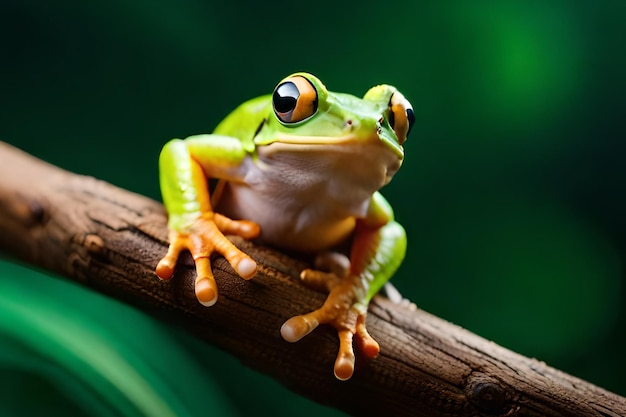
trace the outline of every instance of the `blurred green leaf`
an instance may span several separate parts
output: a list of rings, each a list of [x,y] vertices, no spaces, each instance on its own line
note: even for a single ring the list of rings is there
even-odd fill
[[[70,401],[81,407],[86,415],[163,416],[193,416],[201,412],[213,412],[219,415],[232,415],[232,411],[208,376],[195,366],[184,351],[170,341],[166,332],[144,316],[116,302],[78,288],[71,284],[50,279],[3,262],[0,276],[0,336],[7,342],[0,344],[0,357],[3,361],[3,368],[26,371],[40,380],[46,380]],[[34,401],[31,405],[41,407],[42,413],[47,407],[47,403]],[[181,389],[177,384],[182,379],[193,389]],[[2,378],[2,385],[10,386],[14,382],[7,378]],[[22,392],[22,401],[27,401],[29,392]],[[2,388],[0,398],[8,391]]]

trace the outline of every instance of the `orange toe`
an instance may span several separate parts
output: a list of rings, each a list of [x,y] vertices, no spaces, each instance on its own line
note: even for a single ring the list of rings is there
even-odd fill
[[[213,305],[217,302],[218,296],[217,288],[214,281],[208,278],[203,278],[196,281],[195,288],[196,297],[201,304],[207,307],[209,307]]]

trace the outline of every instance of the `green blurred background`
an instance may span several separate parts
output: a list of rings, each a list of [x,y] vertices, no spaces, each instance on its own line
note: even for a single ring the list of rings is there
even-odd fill
[[[156,162],[161,146],[170,138],[210,131],[239,102],[270,91],[281,78],[299,69],[316,73],[330,90],[362,94],[372,85],[383,82],[397,85],[414,105],[418,121],[406,146],[406,164],[384,191],[409,234],[409,256],[392,282],[420,307],[514,350],[625,396],[626,296],[623,261],[626,253],[624,124],[626,3],[622,1],[421,1],[215,2],[196,0],[101,0],[69,1],[1,0],[0,5],[0,138],[56,165],[159,199]],[[0,261],[0,416],[61,415],[117,416],[170,415],[343,415],[292,394],[273,381],[240,365],[237,360],[119,303],[4,259]]]

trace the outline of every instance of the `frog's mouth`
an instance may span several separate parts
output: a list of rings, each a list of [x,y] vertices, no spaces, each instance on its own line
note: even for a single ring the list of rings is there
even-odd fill
[[[373,134],[366,138],[360,137],[354,134],[348,134],[340,136],[301,136],[282,134],[278,133],[274,143],[281,143],[287,145],[307,145],[311,146],[320,145],[348,145],[357,146],[361,144],[366,145],[380,144],[397,156],[401,161],[404,156],[403,148],[393,140],[380,136],[377,134]]]
[[[278,134],[275,141],[278,142],[288,144],[342,144],[353,143],[358,142],[356,135],[351,134],[340,136],[331,137],[325,136],[298,136],[294,135]]]

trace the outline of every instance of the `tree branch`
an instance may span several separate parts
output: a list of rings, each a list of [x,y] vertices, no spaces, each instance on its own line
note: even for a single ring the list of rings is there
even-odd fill
[[[153,272],[157,262],[167,249],[166,213],[159,203],[92,178],[68,173],[0,142],[0,250],[133,305],[187,329],[195,335],[226,350],[251,367],[270,375],[300,394],[356,415],[432,416],[626,416],[626,399],[554,369],[541,362],[516,354],[426,312],[399,306],[380,296],[373,299],[368,317],[368,329],[381,344],[381,355],[373,360],[358,361],[354,377],[347,382],[337,382],[332,372],[338,342],[334,333],[324,325],[296,344],[285,343],[278,332],[286,318],[318,308],[324,302],[324,295],[303,287],[296,278],[305,264],[271,249],[233,238],[234,242],[259,262],[259,273],[252,281],[243,281],[222,258],[215,259],[214,268],[221,297],[215,306],[206,309],[196,301],[193,288],[194,274],[193,264],[188,257],[172,281],[161,282]]]

